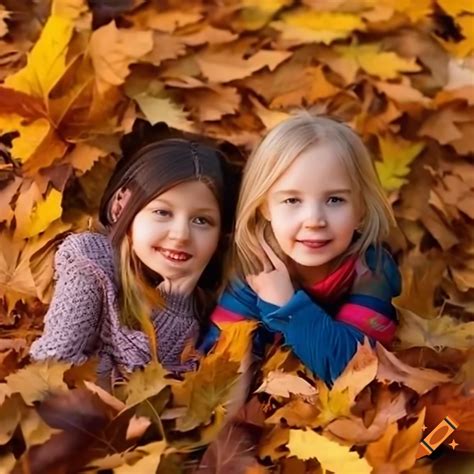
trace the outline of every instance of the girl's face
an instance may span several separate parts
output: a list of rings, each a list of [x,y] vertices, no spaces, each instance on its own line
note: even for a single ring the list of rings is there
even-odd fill
[[[307,282],[315,282],[325,277],[331,269],[333,260],[347,250],[351,243],[354,232],[362,217],[357,205],[358,200],[353,191],[350,178],[343,164],[330,145],[322,143],[309,148],[298,157],[270,189],[262,209],[270,221],[273,232],[282,251],[292,260],[291,265],[298,276]]]
[[[206,184],[198,181],[192,181],[179,184],[161,194],[145,206],[135,217],[132,223],[132,249],[143,264],[163,277],[172,281],[187,276],[201,274],[216,250],[219,240],[221,223],[219,207],[216,198]]]

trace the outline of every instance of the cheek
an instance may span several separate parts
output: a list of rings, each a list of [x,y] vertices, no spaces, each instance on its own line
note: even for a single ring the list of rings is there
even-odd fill
[[[216,229],[211,232],[201,232],[195,237],[195,241],[197,244],[200,260],[205,261],[209,261],[217,250],[220,234],[220,229]]]

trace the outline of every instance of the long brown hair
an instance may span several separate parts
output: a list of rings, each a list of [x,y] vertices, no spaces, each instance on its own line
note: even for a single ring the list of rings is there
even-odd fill
[[[224,254],[230,241],[229,237],[233,227],[239,174],[237,168],[231,165],[225,156],[216,146],[189,138],[165,138],[142,144],[136,148],[124,146],[124,155],[119,161],[103,195],[100,207],[99,216],[101,222],[107,229],[115,254],[121,311],[120,316],[122,324],[142,329],[150,339],[150,343],[156,354],[156,343],[150,318],[153,307],[160,303],[156,286],[161,280],[160,275],[154,274],[141,263],[135,255],[131,247],[130,230],[134,217],[153,199],[180,183],[198,180],[207,185],[216,198],[219,205],[221,216],[221,232],[217,249],[198,281],[196,296],[196,309],[202,327],[206,325],[211,307],[215,304],[216,294],[223,280],[223,266]],[[111,209],[116,193],[127,190],[131,193],[116,221],[112,220]]]

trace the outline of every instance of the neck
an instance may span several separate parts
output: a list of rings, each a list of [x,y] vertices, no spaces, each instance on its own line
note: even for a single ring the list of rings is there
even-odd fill
[[[294,279],[304,286],[308,286],[313,285],[325,279],[335,268],[334,261],[329,262],[323,265],[315,267],[310,267],[301,265],[293,261],[291,267],[291,274]]]

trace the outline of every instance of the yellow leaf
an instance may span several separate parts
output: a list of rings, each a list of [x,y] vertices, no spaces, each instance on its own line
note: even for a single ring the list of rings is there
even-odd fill
[[[290,41],[295,44],[309,43],[313,42],[329,44],[338,39],[348,38],[355,30],[361,31],[365,30],[365,26],[360,16],[351,14],[342,13],[316,12],[306,8],[298,8],[282,15],[282,21],[276,21],[271,23],[272,27],[280,31],[282,39]]]
[[[323,469],[331,471],[335,474],[345,474],[349,473],[368,474],[372,473],[372,468],[364,458],[360,458],[356,452],[351,452],[349,447],[338,444],[313,431],[290,430],[289,441],[287,445],[291,454],[303,460],[306,460],[314,458],[318,460]]]
[[[6,381],[12,393],[19,393],[27,405],[33,405],[34,402],[43,400],[52,393],[67,390],[67,386],[63,380],[64,372],[72,365],[67,363],[54,361],[45,361],[31,364],[24,368],[6,377]]]
[[[291,56],[292,52],[282,51],[260,50],[248,58],[244,59],[244,51],[237,53],[233,50],[222,47],[214,49],[210,48],[195,56],[203,75],[208,78],[210,82],[227,82],[244,78],[261,69],[267,67],[272,71],[281,63]]]
[[[53,188],[45,199],[37,201],[32,213],[29,223],[24,232],[17,233],[16,235],[21,238],[25,238],[32,237],[44,231],[53,222],[61,217],[62,212],[62,208],[61,204],[62,200],[62,193]]]
[[[161,98],[155,97],[146,93],[141,93],[133,97],[148,120],[153,124],[160,122],[164,122],[169,126],[181,130],[191,132],[195,131],[194,124],[187,118],[188,114],[176,103],[170,98],[165,97]]]
[[[237,19],[233,23],[234,27],[247,30],[254,31],[260,29],[268,23],[280,9],[291,4],[291,0],[243,0],[241,3],[244,8],[240,11]]]
[[[38,97],[43,98],[46,102],[49,92],[65,71],[68,46],[72,36],[74,24],[72,19],[55,15],[51,15],[48,19],[43,29],[40,37],[33,48],[28,57],[27,65],[17,73],[8,77],[5,81],[5,85],[13,89]]]
[[[349,416],[350,412],[351,402],[347,391],[330,390],[323,382],[317,381],[318,397],[316,401],[316,405],[320,411],[316,422],[321,426],[325,426],[335,419],[342,417]]]
[[[290,115],[284,112],[276,111],[269,109],[265,107],[254,97],[250,95],[250,101],[254,104],[255,108],[255,112],[258,116],[266,128],[267,130],[271,129],[281,122],[287,119]]]
[[[109,88],[123,84],[126,78],[130,74],[129,67],[130,65],[137,62],[153,49],[153,35],[151,31],[139,31],[122,29],[118,29],[113,21],[108,24],[94,31],[91,36],[89,47],[89,52],[94,68],[96,76],[96,84],[100,94],[106,93]]]
[[[146,9],[137,16],[141,24],[146,27],[155,30],[157,30],[168,33],[173,33],[176,29],[196,23],[200,21],[203,15],[198,11],[184,11],[185,9],[170,10],[159,12],[156,11],[156,7],[149,10]]]
[[[213,351],[214,354],[226,354],[231,361],[239,362],[246,356],[252,344],[252,335],[258,324],[256,321],[249,320],[235,323],[224,323],[219,326],[221,330],[220,336],[216,346]]]
[[[144,368],[136,371],[131,374],[128,382],[125,388],[125,392],[127,397],[125,402],[127,406],[135,405],[161,392],[161,391],[171,383],[165,377],[168,372],[159,364],[155,363],[151,363]]]
[[[410,171],[409,166],[424,148],[425,144],[422,142],[416,142],[412,143],[386,136],[386,138],[379,136],[379,143],[382,161],[376,161],[375,164],[381,182],[385,190],[390,192],[398,189],[407,181],[406,177]]]
[[[436,0],[436,3],[449,15],[453,17],[457,16],[464,12],[470,13],[474,13],[474,3],[470,0]]]
[[[415,58],[410,60],[402,58],[393,52],[381,51],[380,45],[374,44],[359,45],[343,46],[335,48],[342,56],[346,60],[353,63],[352,67],[359,67],[364,70],[369,74],[385,79],[393,79],[398,77],[402,72],[415,72],[420,70],[420,66],[416,62]]]
[[[24,440],[28,448],[45,442],[50,439],[53,434],[60,432],[61,431],[52,428],[41,418],[36,410],[32,409],[28,409],[26,414],[22,418],[20,424]]]
[[[0,406],[0,417],[1,421],[0,430],[0,446],[2,446],[9,442],[14,433],[17,426],[19,422],[21,417],[21,413],[19,404],[17,399],[12,397],[13,398],[7,398]]]
[[[359,393],[375,378],[377,371],[378,360],[366,337],[363,344],[358,344],[358,348],[356,353],[346,367],[340,376],[336,380],[333,385],[332,390],[341,392],[347,390],[349,398],[349,403],[352,404]]]
[[[290,397],[290,394],[294,394],[309,397],[316,395],[317,390],[302,378],[296,375],[279,371],[274,371],[269,373],[261,385],[255,392],[264,392],[277,397]]]
[[[400,320],[400,325],[396,335],[400,340],[400,348],[406,349],[412,347],[428,347],[438,351],[448,347],[460,350],[467,350],[473,347],[474,343],[474,322],[463,322],[448,316],[439,316],[433,319],[425,319],[418,316],[409,309],[399,308]]]
[[[8,453],[0,455],[0,472],[3,473],[8,473],[12,472],[14,468],[17,463],[17,461],[15,457],[12,453]]]
[[[161,457],[165,451],[167,444],[165,441],[158,441],[136,448],[135,451],[144,455],[141,459],[132,465],[124,465],[117,467],[113,470],[114,474],[126,474],[149,473],[155,473],[160,463]]]

